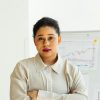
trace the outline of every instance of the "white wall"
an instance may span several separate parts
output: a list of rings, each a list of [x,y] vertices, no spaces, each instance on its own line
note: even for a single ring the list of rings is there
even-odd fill
[[[60,24],[61,31],[83,31],[100,30],[100,0],[30,0],[30,29],[31,31],[32,30],[32,26],[36,21],[42,17],[47,16],[57,19],[59,22],[59,26]],[[97,69],[92,71],[87,74],[84,75],[84,76],[87,81],[88,86],[89,90],[89,100],[97,100],[98,89],[100,93],[100,78],[98,77],[100,72],[100,60],[99,62],[100,56],[100,49],[99,47],[98,59],[97,63],[98,63],[96,67]],[[36,50],[33,45],[32,43],[32,39],[31,37],[32,33],[30,30],[30,49],[29,55],[31,56],[36,54]]]
[[[17,61],[26,57],[28,55],[24,53],[26,44],[24,43],[27,41],[28,33],[28,1],[26,0],[0,0],[0,100],[10,100],[9,97],[9,91],[10,79],[10,75]],[[25,40],[26,38],[26,41]]]
[[[100,0],[30,0],[31,10],[31,23],[33,23],[38,19],[44,16],[49,16],[57,19],[58,21],[59,19],[59,23],[61,27],[62,32],[63,31],[72,31],[79,30],[77,31],[82,30],[98,30],[100,29],[99,25],[100,27],[100,19],[99,21],[100,15]]]

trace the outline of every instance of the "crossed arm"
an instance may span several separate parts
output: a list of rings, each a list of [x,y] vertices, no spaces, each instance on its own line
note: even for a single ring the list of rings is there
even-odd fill
[[[28,96],[30,96],[31,100],[88,100],[86,96],[81,94],[76,93],[70,94],[62,94],[52,93],[54,92],[50,93],[52,92],[43,91],[41,91],[45,93],[45,95],[42,94],[41,96],[41,92],[38,96],[38,91],[34,90],[33,90],[28,92]]]

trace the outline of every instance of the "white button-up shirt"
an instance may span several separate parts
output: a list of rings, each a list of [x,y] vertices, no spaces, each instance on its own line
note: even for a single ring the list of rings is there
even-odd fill
[[[82,75],[78,69],[70,64],[66,59],[62,59],[58,54],[58,59],[56,63],[52,65],[45,65],[42,60],[38,53],[36,56],[31,58],[25,59],[17,63],[15,68],[12,74],[11,75],[10,93],[10,100],[32,100],[27,95],[27,91],[30,91],[34,89],[34,90],[38,90],[38,93],[37,100],[87,100],[87,90]]]

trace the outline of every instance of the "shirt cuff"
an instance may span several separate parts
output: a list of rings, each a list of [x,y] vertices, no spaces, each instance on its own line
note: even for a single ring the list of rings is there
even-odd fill
[[[52,92],[40,90],[38,92],[37,100],[52,100]]]
[[[39,90],[37,98],[37,100],[62,100],[63,96],[64,95],[60,95],[56,93],[49,91]]]

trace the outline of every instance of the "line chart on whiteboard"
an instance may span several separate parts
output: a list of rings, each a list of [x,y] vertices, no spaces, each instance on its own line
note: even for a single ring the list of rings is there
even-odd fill
[[[81,69],[85,69],[85,70],[87,69],[94,68],[95,64],[96,64],[97,50],[97,44],[95,40],[63,40],[60,46],[59,47],[59,51],[60,55],[64,58],[67,58],[69,60],[75,65]]]

